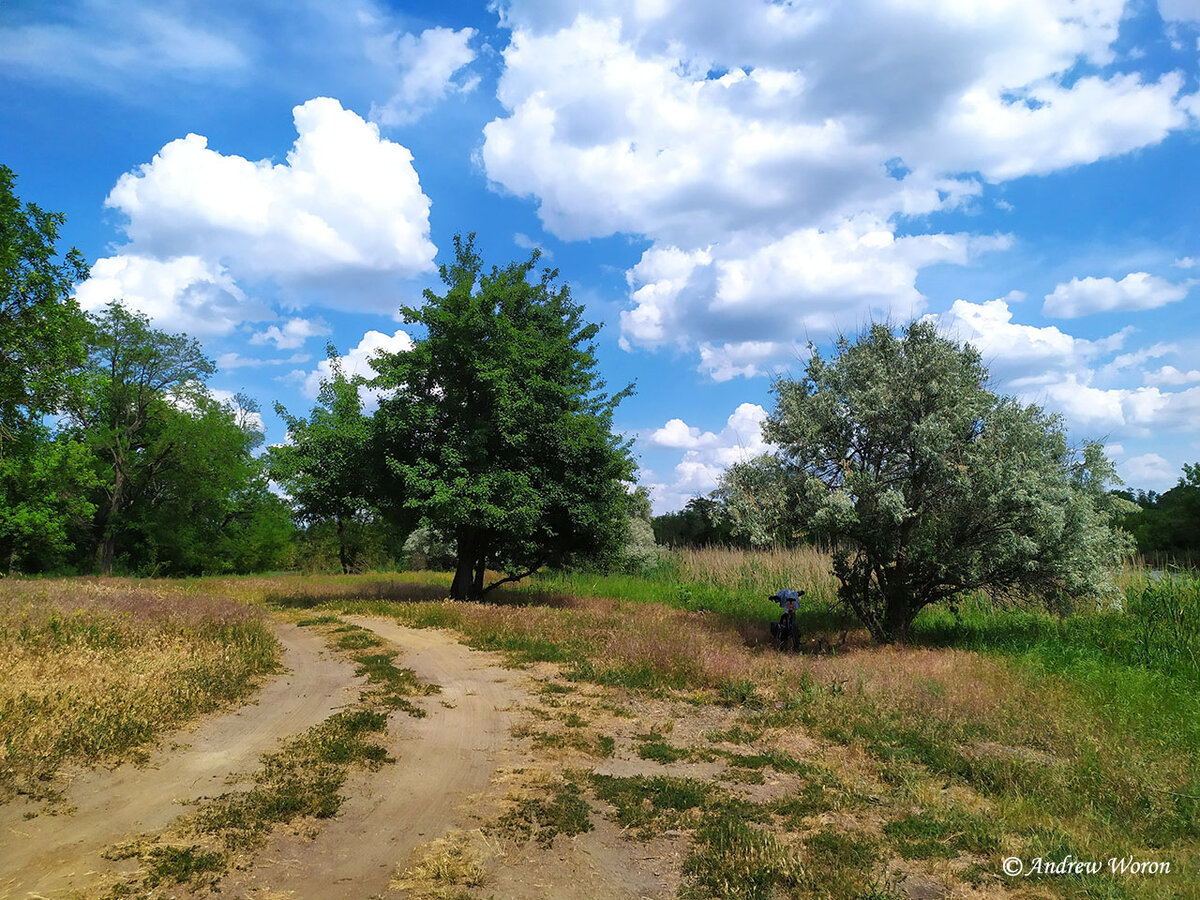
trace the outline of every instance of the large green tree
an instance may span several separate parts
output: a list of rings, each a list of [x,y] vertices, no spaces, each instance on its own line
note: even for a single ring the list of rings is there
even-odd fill
[[[332,346],[327,348],[331,374],[321,382],[317,400],[308,419],[292,416],[282,404],[276,404],[276,412],[287,424],[288,442],[270,449],[270,467],[272,478],[282,486],[292,500],[298,518],[311,529],[322,523],[330,523],[335,535],[339,563],[343,573],[350,573],[355,567],[364,527],[377,516],[368,495],[372,489],[370,420],[364,414],[359,389],[362,380],[347,377],[335,350]]]
[[[56,245],[64,215],[45,211],[33,203],[22,203],[15,192],[15,174],[0,164],[0,567],[9,571],[39,570],[59,565],[70,548],[70,528],[92,513],[85,492],[91,481],[81,446],[56,438],[43,421],[45,414],[60,410],[71,385],[71,376],[84,359],[85,320],[72,298],[72,285],[88,275],[81,255],[73,249],[60,256]]]
[[[15,174],[7,167],[0,164],[0,455],[4,455],[6,440],[14,440],[21,427],[37,423],[43,413],[57,411],[67,390],[69,373],[83,361],[84,319],[72,297],[73,284],[87,277],[87,268],[79,251],[72,249],[61,258],[56,247],[60,228],[66,218],[60,213],[48,212],[32,203],[22,203],[15,193]]]
[[[211,361],[205,357],[198,343],[182,334],[170,335],[152,328],[148,319],[113,302],[93,318],[85,382],[71,401],[70,415],[75,436],[88,443],[96,459],[100,482],[95,516],[87,543],[90,547],[88,568],[97,564],[102,574],[111,574],[118,538],[139,506],[157,496],[164,475],[178,469],[178,458],[205,432],[191,429],[195,411],[212,411],[203,380],[215,370]]]
[[[457,558],[452,597],[479,598],[499,584],[528,575],[543,565],[567,562],[575,554],[621,547],[626,535],[629,502],[622,482],[634,474],[627,443],[612,433],[612,413],[629,388],[610,397],[598,375],[594,342],[600,327],[584,322],[582,306],[572,301],[568,287],[556,283],[558,271],[547,269],[535,276],[539,255],[486,272],[471,237],[455,236],[455,261],[439,268],[446,292],[425,291],[423,307],[403,307],[404,319],[425,331],[408,351],[382,355],[374,361],[383,395],[375,420],[377,437],[393,491],[436,532],[453,537]],[[506,573],[491,584],[485,584],[486,569]]]
[[[775,383],[776,406],[764,427],[764,438],[778,446],[774,471],[764,467],[766,484],[784,484],[785,502],[756,504],[778,528],[780,508],[795,516],[787,528],[832,544],[840,597],[880,642],[906,639],[913,619],[923,607],[983,588],[996,597],[1039,598],[1049,601],[1100,595],[1112,589],[1110,567],[1128,548],[1128,540],[1109,526],[1120,502],[1107,492],[1115,473],[1097,443],[1072,452],[1057,418],[987,389],[987,373],[976,350],[940,336],[930,322],[916,322],[898,334],[883,324],[874,325],[856,341],[842,338],[828,360],[814,348],[804,376]]]
[[[182,405],[173,396],[156,412],[150,427],[160,433],[154,445],[163,451],[165,464],[154,473],[144,471],[144,487],[128,497],[131,501],[111,530],[125,570],[143,573],[160,572],[173,575],[246,571],[275,567],[290,559],[290,551],[281,543],[294,535],[288,510],[267,488],[265,464],[251,453],[264,439],[254,422],[243,414],[247,397],[221,403],[206,392],[197,391]]]

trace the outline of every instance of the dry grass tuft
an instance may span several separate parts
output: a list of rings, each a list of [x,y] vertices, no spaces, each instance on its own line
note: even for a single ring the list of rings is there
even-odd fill
[[[497,845],[479,830],[469,831],[452,830],[443,837],[429,843],[418,851],[418,861],[397,872],[390,885],[391,889],[407,891],[407,896],[415,900],[449,900],[464,895],[465,889],[483,886],[487,881],[490,868],[498,854]]]

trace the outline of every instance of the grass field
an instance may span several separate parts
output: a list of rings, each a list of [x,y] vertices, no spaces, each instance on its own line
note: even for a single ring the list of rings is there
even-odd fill
[[[275,670],[278,649],[260,608],[219,593],[163,582],[142,585],[121,581],[0,579],[0,803],[20,794],[44,799],[56,795],[55,775],[64,762],[91,763],[113,761],[147,746],[155,737],[201,714],[248,695],[261,675]]]
[[[1125,608],[1084,611],[1062,618],[1032,609],[997,608],[976,596],[956,612],[929,610],[918,619],[910,647],[875,647],[832,606],[833,584],[818,552],[753,554],[714,550],[677,554],[659,572],[643,577],[567,573],[547,575],[499,594],[491,604],[443,603],[446,577],[429,573],[392,579],[308,579],[273,588],[274,603],[391,615],[410,625],[451,628],[480,648],[504,651],[517,663],[545,661],[560,664],[571,679],[620,689],[737,708],[747,729],[778,736],[796,728],[865,755],[890,815],[873,839],[895,858],[978,860],[960,873],[967,883],[996,876],[1000,857],[1098,860],[1129,857],[1172,861],[1171,883],[1149,877],[1036,875],[1021,884],[1064,896],[1131,897],[1200,896],[1200,581],[1187,574],[1154,579],[1137,570],[1124,574]],[[766,622],[775,615],[766,595],[783,584],[809,590],[803,621],[812,638],[808,653],[784,657],[766,649]],[[703,832],[732,853],[748,852],[731,833]]]
[[[1057,616],[1031,609],[996,608],[981,597],[969,598],[958,611],[928,610],[917,620],[911,646],[877,647],[837,609],[826,559],[816,551],[756,554],[710,550],[674,554],[654,573],[635,577],[559,572],[502,590],[484,605],[448,602],[446,573],[210,579],[181,583],[14,582],[0,585],[4,614],[0,731],[5,737],[4,779],[9,791],[35,791],[60,761],[125,752],[153,735],[155,723],[180,720],[237,695],[272,665],[272,647],[255,610],[265,608],[294,619],[345,613],[383,614],[410,626],[451,628],[474,647],[504,652],[513,664],[551,663],[572,684],[600,692],[591,710],[547,696],[547,725],[524,733],[547,752],[602,760],[613,753],[613,738],[591,718],[616,715],[629,702],[675,703],[685,717],[633,737],[640,758],[653,761],[717,761],[728,768],[724,783],[600,777],[572,769],[514,813],[537,836],[549,821],[569,835],[597,808],[631,831],[675,828],[691,836],[681,896],[821,896],[843,900],[898,897],[895,875],[919,870],[972,894],[1116,898],[1200,897],[1200,580],[1185,574],[1156,577],[1138,569],[1123,574],[1124,607]],[[1137,859],[1170,862],[1169,875],[1046,874],[1007,879],[999,862],[1010,855],[1026,861]],[[806,588],[806,651],[782,656],[768,647],[766,623],[776,614],[766,596],[782,585]],[[748,804],[730,785],[761,785],[764,771],[788,776],[795,793]],[[711,715],[723,716],[720,731],[690,732],[684,719]],[[147,690],[148,673],[168,690]]]

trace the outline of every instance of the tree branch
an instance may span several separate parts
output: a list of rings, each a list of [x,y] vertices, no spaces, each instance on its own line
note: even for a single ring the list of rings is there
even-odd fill
[[[544,561],[540,561],[524,573],[513,575],[511,574],[485,587],[481,595],[485,595],[495,588],[506,583],[518,581],[523,579],[535,573],[544,563]]]

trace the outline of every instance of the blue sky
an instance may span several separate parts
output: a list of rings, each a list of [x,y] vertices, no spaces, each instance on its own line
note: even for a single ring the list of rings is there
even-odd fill
[[[210,386],[258,398],[270,442],[285,438],[273,402],[302,413],[311,405],[327,341],[361,368],[374,347],[404,348],[410,338],[394,311],[432,285],[457,231],[476,231],[486,260],[502,264],[540,246],[604,330],[598,352],[610,386],[638,385],[618,412],[661,513],[711,489],[725,464],[764,450],[758,431],[775,373],[800,371],[809,340],[820,346],[872,319],[932,316],[946,333],[980,346],[998,389],[1062,413],[1073,440],[1102,439],[1131,487],[1165,490],[1200,452],[1200,143],[1200,0],[1050,0],[727,3],[686,0],[512,0],[500,4],[309,0],[258,2],[9,1],[0,6],[0,161],[17,171],[21,197],[68,214],[65,236],[94,267],[77,296],[86,308],[121,297],[161,327],[198,336],[221,367]]]

